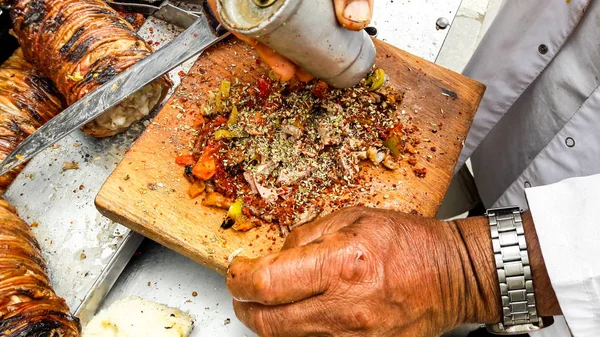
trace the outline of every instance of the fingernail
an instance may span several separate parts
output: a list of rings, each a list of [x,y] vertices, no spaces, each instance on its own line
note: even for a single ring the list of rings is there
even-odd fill
[[[364,22],[370,20],[370,9],[367,1],[359,0],[354,0],[349,3],[346,7],[343,14],[345,18],[354,22]]]

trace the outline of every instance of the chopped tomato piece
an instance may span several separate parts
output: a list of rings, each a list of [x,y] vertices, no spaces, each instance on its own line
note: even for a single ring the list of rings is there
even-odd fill
[[[205,149],[203,153],[198,161],[195,165],[192,170],[192,174],[198,178],[206,181],[213,177],[217,170],[217,161],[214,154],[218,151],[218,148],[212,144],[209,144]]]
[[[204,180],[208,180],[213,177],[216,172],[216,165],[217,167],[216,159],[211,157],[201,157],[197,164],[196,164],[192,170],[193,175],[200,179]]]
[[[191,184],[188,190],[188,195],[193,199],[197,197],[201,194],[203,193],[206,188],[206,186],[204,182],[200,180],[196,180],[192,185]]]
[[[178,165],[183,166],[187,166],[192,165],[196,163],[196,161],[194,157],[190,155],[183,155],[185,156],[180,156],[176,158],[175,163]]]
[[[209,142],[205,148],[204,151],[203,155],[208,155],[212,156],[213,155],[219,151],[219,145],[214,142]]]
[[[270,94],[270,84],[265,80],[261,78],[258,78],[257,83],[258,88],[261,96],[266,97]]]

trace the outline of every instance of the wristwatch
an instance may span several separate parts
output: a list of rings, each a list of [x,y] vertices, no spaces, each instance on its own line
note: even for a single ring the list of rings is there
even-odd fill
[[[522,211],[519,207],[513,207],[488,209],[486,213],[489,223],[501,297],[502,311],[502,322],[495,324],[486,325],[487,330],[492,334],[509,335],[522,334],[539,330],[553,323],[552,317],[542,318],[538,316],[535,301],[534,288],[521,215]]]

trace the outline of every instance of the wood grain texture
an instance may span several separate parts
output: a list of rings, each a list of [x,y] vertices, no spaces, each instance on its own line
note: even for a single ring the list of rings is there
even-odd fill
[[[241,256],[255,257],[279,250],[284,240],[274,226],[262,226],[245,233],[219,229],[225,215],[224,211],[201,206],[201,197],[193,200],[186,195],[189,184],[183,175],[183,168],[175,164],[175,157],[188,153],[195,139],[191,125],[199,110],[195,104],[190,105],[188,99],[198,100],[199,105],[208,98],[206,93],[217,88],[223,79],[254,83],[257,77],[269,71],[257,58],[251,49],[239,41],[229,40],[214,47],[201,56],[173,96],[139,139],[101,189],[96,199],[96,204],[101,213],[166,246],[222,273],[226,271],[229,255],[242,248]],[[375,39],[378,52],[377,65],[389,75],[391,84],[404,92],[404,101],[401,108],[414,125],[419,128],[418,136],[425,140],[417,146],[417,168],[427,168],[427,177],[419,178],[412,171],[414,167],[403,161],[400,170],[393,172],[364,165],[365,172],[374,179],[361,196],[364,205],[395,209],[406,212],[416,212],[425,216],[434,216],[447,189],[464,140],[485,89],[482,84],[393,47]]]

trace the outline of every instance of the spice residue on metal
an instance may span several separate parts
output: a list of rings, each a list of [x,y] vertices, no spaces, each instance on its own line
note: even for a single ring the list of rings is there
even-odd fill
[[[275,3],[277,1],[275,0],[254,0],[254,2],[257,6],[262,7],[268,7]]]

